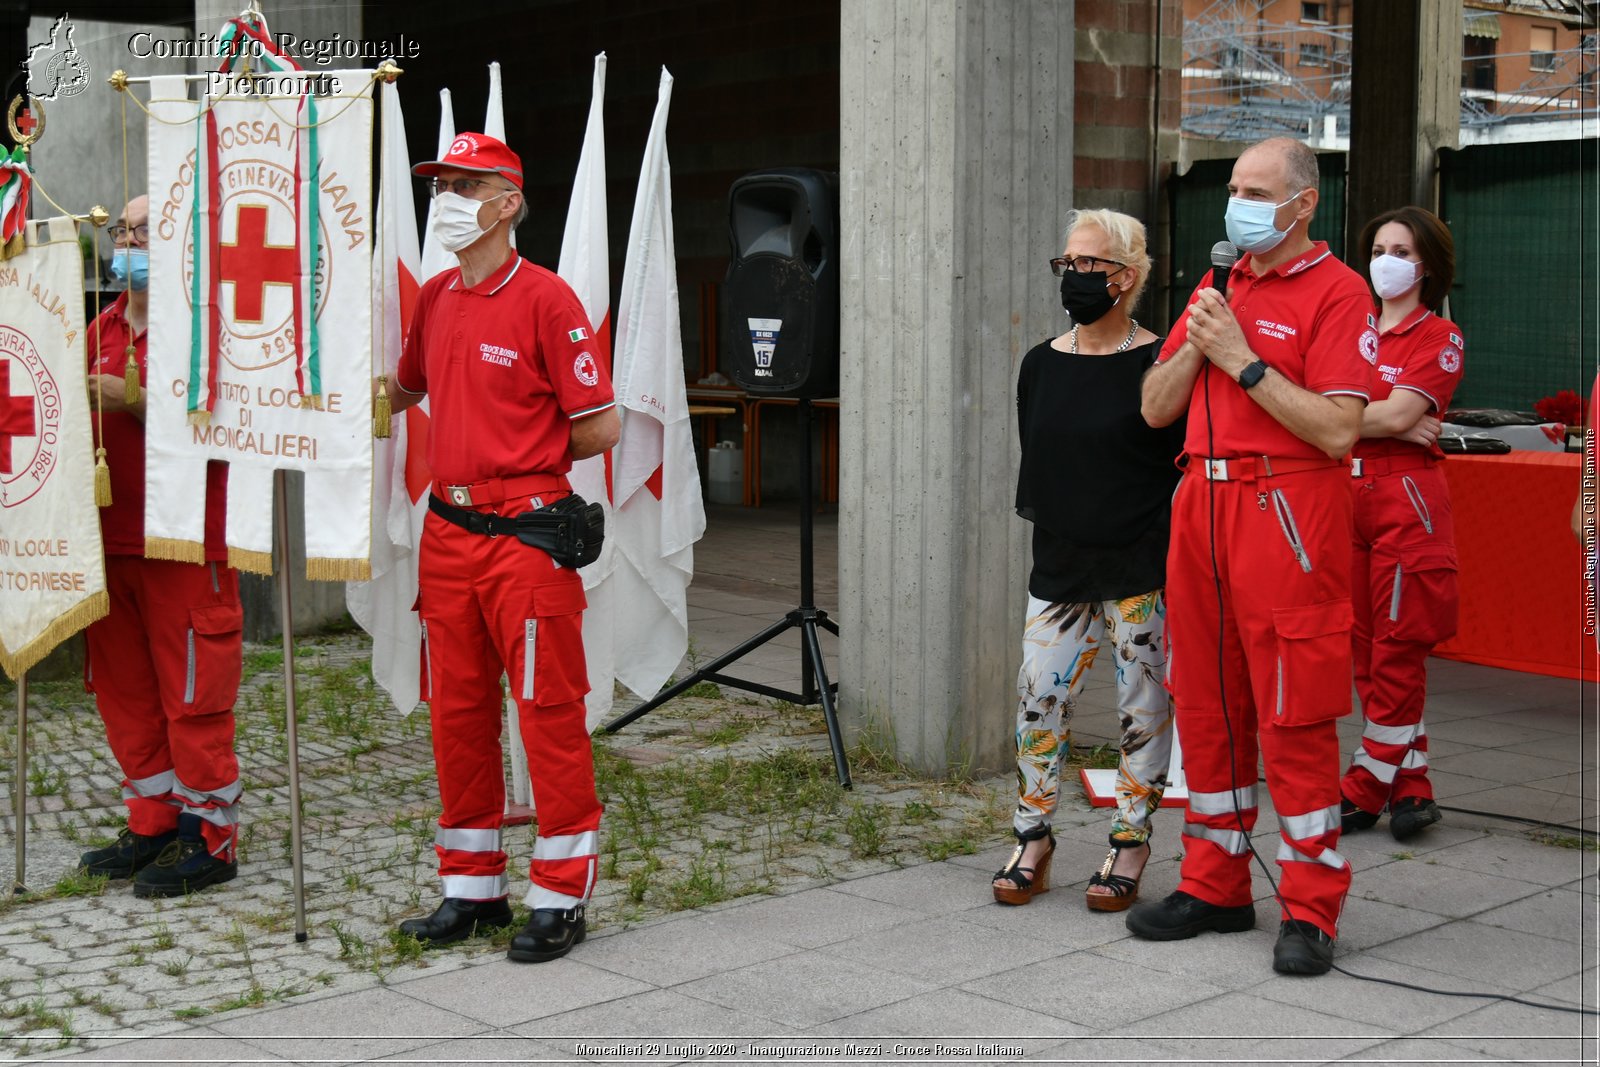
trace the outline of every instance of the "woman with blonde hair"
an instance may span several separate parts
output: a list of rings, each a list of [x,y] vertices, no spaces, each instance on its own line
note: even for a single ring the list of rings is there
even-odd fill
[[[1016,725],[1019,801],[1012,820],[1018,847],[992,882],[996,901],[1022,905],[1049,888],[1049,869],[1055,843],[1050,822],[1058,800],[1061,761],[1070,751],[1070,721],[1074,705],[1103,641],[1114,647],[1121,739],[1111,851],[1086,888],[1089,909],[1118,912],[1133,904],[1149,853],[1150,822],[1167,785],[1173,719],[1165,684],[1163,591],[1172,495],[1180,474],[1173,463],[1183,441],[1183,425],[1152,430],[1140,415],[1140,378],[1155,360],[1162,340],[1131,317],[1150,272],[1144,226],[1129,216],[1109,210],[1077,210],[1069,217],[1064,251],[1051,262],[1072,327],[1026,353],[1018,377],[1018,411],[1021,457],[1016,504],[1018,514],[1033,523],[1033,549]]]

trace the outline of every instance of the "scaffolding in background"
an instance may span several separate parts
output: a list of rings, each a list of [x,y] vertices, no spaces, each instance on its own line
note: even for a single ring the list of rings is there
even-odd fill
[[[1185,20],[1181,130],[1190,137],[1249,142],[1271,136],[1291,136],[1319,147],[1339,147],[1349,139],[1353,31],[1351,26],[1267,22],[1265,0],[1216,0],[1198,15]],[[1556,51],[1485,54],[1462,58],[1461,128],[1491,138],[1513,126],[1538,125],[1546,130],[1543,136],[1580,136],[1586,119],[1591,136],[1600,98],[1596,92],[1596,41],[1591,14],[1588,29],[1577,48]],[[1500,70],[1529,69],[1529,77],[1510,89],[1497,83]],[[1484,12],[1472,11],[1469,17],[1482,19]],[[1557,123],[1569,127],[1556,133]]]

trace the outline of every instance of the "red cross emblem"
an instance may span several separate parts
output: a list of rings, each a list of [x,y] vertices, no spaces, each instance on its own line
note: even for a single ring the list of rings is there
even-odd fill
[[[25,137],[31,136],[38,124],[37,120],[31,115],[31,110],[24,108],[18,115],[16,121],[17,127]]]
[[[295,285],[299,278],[299,257],[294,245],[274,245],[266,242],[268,211],[266,205],[239,206],[236,216],[236,241],[232,243],[221,242],[217,277],[221,284],[232,284],[234,291],[234,318],[236,322],[259,323],[263,321],[267,285]]]
[[[0,361],[0,473],[13,474],[12,441],[14,437],[33,437],[37,432],[35,417],[35,399],[31,396],[13,396],[10,390],[10,373],[12,360]]]

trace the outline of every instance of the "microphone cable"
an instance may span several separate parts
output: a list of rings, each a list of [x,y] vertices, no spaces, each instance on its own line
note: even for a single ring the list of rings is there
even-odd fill
[[[1269,882],[1273,897],[1290,921],[1297,924],[1291,927],[1309,949],[1313,948],[1308,937],[1298,926],[1298,920],[1282,892],[1269,866],[1257,850],[1249,830],[1245,827],[1239,800],[1237,743],[1227,705],[1226,690],[1225,626],[1226,618],[1220,569],[1217,559],[1215,481],[1207,475],[1209,553],[1217,605],[1217,671],[1220,708],[1228,739],[1230,796],[1237,827],[1250,854]],[[1534,1001],[1510,994],[1473,992],[1441,989],[1410,982],[1356,973],[1330,960],[1331,969],[1350,978],[1434,995],[1493,1000],[1535,1008],[1593,1017],[1600,1016],[1600,1010]],[[1215,458],[1214,429],[1209,387],[1212,364],[1202,351],[1202,393],[1206,417],[1209,458]]]

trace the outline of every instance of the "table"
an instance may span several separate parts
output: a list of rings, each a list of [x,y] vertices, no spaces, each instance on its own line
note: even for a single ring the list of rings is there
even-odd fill
[[[812,400],[813,410],[819,414],[821,471],[818,505],[838,501],[838,414],[840,403],[838,398]],[[746,451],[747,505],[760,507],[761,417],[764,409],[776,405],[797,406],[800,400],[794,397],[753,397],[747,427],[747,446]]]
[[[1515,451],[1502,455],[1451,455],[1443,465],[1451,494],[1460,569],[1461,609],[1458,635],[1435,650],[1439,656],[1497,667],[1570,678],[1596,678],[1596,648],[1592,625],[1586,625],[1585,591],[1579,548],[1571,533],[1570,514],[1579,486],[1581,453]]]

